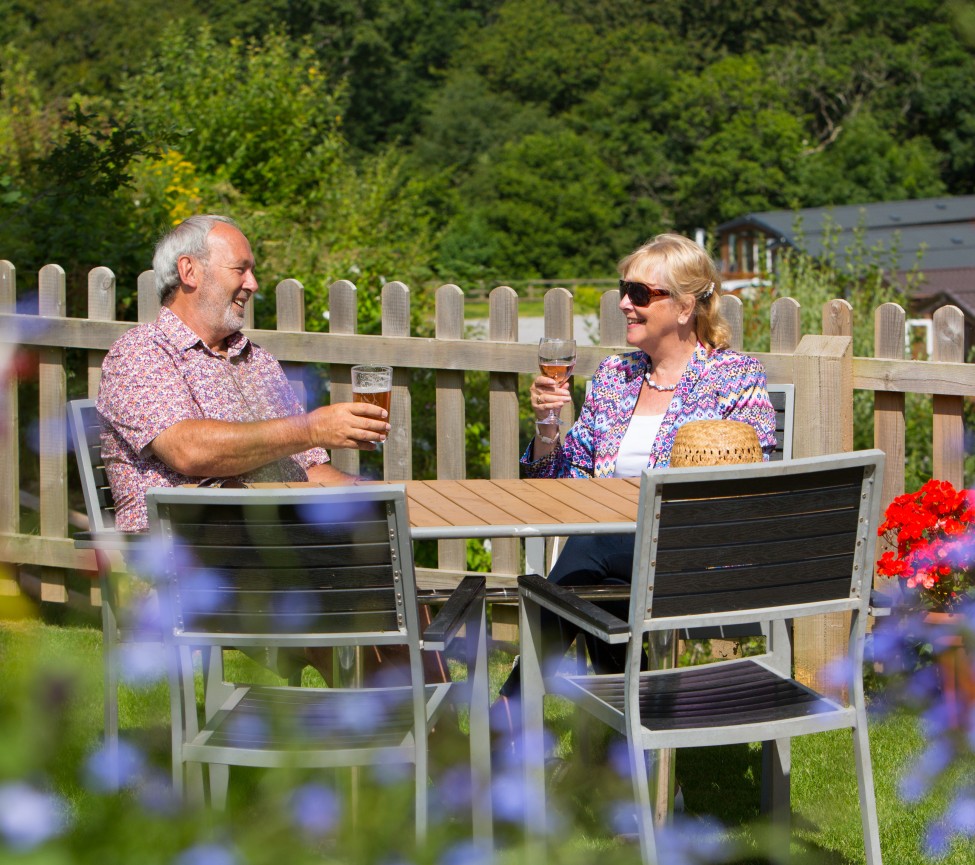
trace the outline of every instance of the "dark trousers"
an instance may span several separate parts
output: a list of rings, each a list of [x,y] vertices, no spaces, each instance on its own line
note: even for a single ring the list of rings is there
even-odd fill
[[[556,584],[567,587],[584,586],[629,586],[632,572],[635,536],[631,534],[614,535],[575,535],[569,537],[548,578]],[[578,634],[579,629],[543,608],[540,613],[543,661],[546,665],[560,660]],[[620,672],[624,667],[626,646],[620,645],[613,646],[594,638],[587,638],[587,646],[594,669],[600,673]],[[517,665],[500,689],[500,696],[509,697],[520,697],[520,677]],[[600,602],[601,607],[624,620],[628,618],[629,600]]]

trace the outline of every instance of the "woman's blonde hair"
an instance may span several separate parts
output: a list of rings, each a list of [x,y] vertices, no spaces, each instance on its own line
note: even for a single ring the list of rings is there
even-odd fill
[[[722,349],[730,346],[731,328],[721,312],[719,295],[721,287],[720,276],[713,260],[699,244],[681,235],[669,233],[658,235],[645,243],[621,260],[618,265],[619,274],[624,277],[633,269],[651,270],[676,299],[688,296],[696,297],[695,322],[697,338],[711,349]]]

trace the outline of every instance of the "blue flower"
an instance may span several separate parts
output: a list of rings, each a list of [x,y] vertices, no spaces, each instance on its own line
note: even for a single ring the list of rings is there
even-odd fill
[[[173,865],[237,865],[238,860],[232,851],[223,846],[216,844],[202,844],[186,849],[176,859]]]
[[[86,783],[91,788],[101,793],[113,792],[119,789],[134,786],[143,779],[146,769],[146,761],[142,752],[132,744],[124,740],[119,740],[116,748],[106,743],[87,757],[84,771]]]
[[[54,795],[42,792],[23,782],[15,782],[0,786],[0,834],[11,848],[19,850],[31,849],[63,832],[67,825],[66,807],[62,799]]]
[[[315,836],[323,836],[333,831],[341,818],[342,804],[334,790],[321,784],[309,783],[295,790],[291,798],[292,816],[295,824],[306,833]]]
[[[439,865],[490,865],[494,860],[492,851],[474,842],[465,841],[448,848],[441,857]]]

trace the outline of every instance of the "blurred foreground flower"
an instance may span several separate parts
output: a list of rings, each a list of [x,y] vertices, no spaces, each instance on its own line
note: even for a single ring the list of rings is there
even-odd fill
[[[941,615],[936,622],[931,622],[931,614],[901,612],[877,621],[874,643],[875,658],[883,664],[884,700],[890,705],[906,708],[917,716],[926,741],[925,752],[908,767],[899,781],[899,794],[906,802],[917,803],[937,789],[944,789],[954,783],[952,798],[940,819],[928,827],[924,846],[929,856],[938,857],[947,853],[955,839],[975,840],[975,786],[971,774],[958,776],[954,769],[960,764],[975,764],[975,695],[969,690],[975,678],[975,602],[966,597],[955,602],[952,615]]]
[[[181,853],[175,861],[175,865],[238,865],[238,860],[232,851],[223,846],[216,844],[202,844],[190,848]]]
[[[22,781],[0,786],[0,834],[9,847],[18,850],[30,849],[62,833],[67,826],[67,816],[65,804],[59,797],[39,791]]]

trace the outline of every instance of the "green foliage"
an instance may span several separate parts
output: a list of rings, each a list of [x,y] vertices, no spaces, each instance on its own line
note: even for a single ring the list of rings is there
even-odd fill
[[[192,208],[252,213],[283,262],[305,258],[300,277],[324,283],[355,265],[375,278],[485,280],[602,274],[613,260],[659,230],[710,227],[748,211],[975,192],[975,52],[964,34],[971,3],[916,0],[892,10],[872,0],[780,4],[621,0],[613,4],[537,0],[268,0],[133,4],[131,0],[101,0],[81,11],[60,0],[4,0],[0,66],[6,75],[0,121],[0,150],[11,148],[11,128],[28,131],[21,149],[53,137],[24,118],[58,126],[58,101],[74,91],[90,116],[130,118],[149,139],[164,138],[173,152],[134,162],[136,212],[116,219],[147,239]],[[369,209],[376,183],[383,184],[382,199],[420,226],[387,242],[385,224],[370,237],[345,238],[345,220]],[[17,166],[0,166],[0,199],[23,196]],[[374,250],[383,245],[401,248],[386,260]]]
[[[23,126],[15,116],[5,152],[0,151],[0,176],[4,193],[0,197],[0,241],[5,253],[30,279],[45,263],[56,262],[64,268],[70,283],[83,282],[89,269],[112,260],[117,274],[133,275],[141,270],[147,251],[145,241],[133,231],[131,199],[126,195],[134,181],[133,163],[140,155],[153,153],[157,145],[131,121],[97,117],[77,107],[54,122],[42,113],[33,113]],[[84,293],[68,292],[70,315],[84,315]],[[28,126],[46,136],[24,140],[20,135]]]
[[[20,51],[30,54],[33,66],[48,98],[62,102],[75,95],[103,96],[114,93],[121,79],[140,67],[148,49],[154,47],[165,22],[188,17],[198,18],[192,0],[88,0],[84,4],[65,0],[8,0],[0,8],[0,43],[12,43]]]
[[[315,203],[331,183],[339,166],[343,143],[340,134],[340,91],[323,73],[310,46],[295,44],[273,32],[263,42],[234,40],[225,45],[218,43],[208,27],[192,30],[173,27],[164,36],[166,47],[147,64],[144,72],[124,85],[122,92],[128,112],[139,125],[158,134],[169,129],[174,117],[181,118],[181,150],[198,170],[230,185],[255,203],[265,205],[301,194],[308,203]]]
[[[443,247],[446,268],[461,271],[461,261],[485,264],[489,254],[491,263],[507,277],[555,277],[604,267],[604,250],[610,247],[617,216],[615,205],[623,190],[623,180],[600,157],[597,150],[589,142],[571,131],[562,131],[552,135],[531,135],[501,148],[493,160],[476,175],[469,188],[477,191],[476,203],[447,235]],[[579,248],[580,237],[589,238],[585,248]]]

